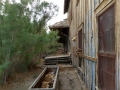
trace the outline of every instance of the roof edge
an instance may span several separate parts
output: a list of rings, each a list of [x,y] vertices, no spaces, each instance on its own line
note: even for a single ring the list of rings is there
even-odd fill
[[[68,12],[70,0],[64,0],[64,15],[67,11]]]

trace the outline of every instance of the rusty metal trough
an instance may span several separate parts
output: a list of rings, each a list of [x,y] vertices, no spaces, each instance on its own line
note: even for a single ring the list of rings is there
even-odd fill
[[[29,88],[28,90],[59,90],[59,67],[57,66],[49,66],[45,67],[45,68],[37,78]],[[41,88],[41,84],[44,80],[46,74],[47,75],[49,73],[54,73],[55,77],[54,75],[54,80],[52,86],[53,87],[47,88]]]

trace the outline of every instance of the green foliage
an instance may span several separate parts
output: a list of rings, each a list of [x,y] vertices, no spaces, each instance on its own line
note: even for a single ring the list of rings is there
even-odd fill
[[[58,32],[56,31],[51,31],[48,36],[50,44],[48,46],[49,50],[48,48],[49,52],[48,50],[49,53],[54,52],[58,49],[59,45],[58,42],[57,42],[60,37],[58,36]]]
[[[9,68],[11,62],[10,61],[6,61],[1,65],[0,66],[0,78],[4,72]]]
[[[16,3],[15,0],[12,0],[12,3],[9,2],[9,0],[7,0],[4,2],[0,1],[0,76],[2,79],[2,76],[9,68],[11,66],[14,64],[17,64],[12,68],[18,71],[27,71],[32,62],[40,59],[43,53],[48,52],[52,52],[56,50],[56,46],[58,45],[57,40],[60,38],[57,36],[58,32],[52,31],[48,34],[47,32],[46,34],[46,25],[47,21],[51,19],[55,14],[56,16],[56,11],[58,10],[57,6],[52,4],[45,1],[44,2],[40,2],[40,0],[21,0],[21,3]]]

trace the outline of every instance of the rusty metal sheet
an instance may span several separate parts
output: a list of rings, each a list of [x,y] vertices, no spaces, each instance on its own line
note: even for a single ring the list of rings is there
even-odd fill
[[[99,64],[99,73],[98,71],[99,77],[99,85],[101,89],[102,90],[115,90],[115,57],[116,59],[115,50],[115,10],[114,5],[113,5],[102,14],[98,17],[98,24],[99,28],[98,33],[99,37],[98,35],[99,39],[99,50],[98,54]]]

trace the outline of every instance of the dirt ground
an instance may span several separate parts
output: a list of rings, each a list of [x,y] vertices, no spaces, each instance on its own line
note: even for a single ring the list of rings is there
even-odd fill
[[[43,69],[44,68],[35,68],[37,69],[33,69],[28,72],[24,73],[17,73],[15,74],[11,77],[9,79],[6,84],[5,84],[2,86],[0,86],[0,90],[28,90],[28,89],[30,86],[41,72]],[[60,69],[59,70],[59,90],[83,90],[79,79],[76,72],[75,73],[75,68],[71,68],[73,67],[70,65],[59,65]]]
[[[2,85],[0,85],[0,90],[28,90],[28,88],[33,82],[36,78],[41,72],[43,69],[41,68],[33,68],[35,69],[31,69],[29,72],[21,73],[16,73],[13,75],[8,79],[6,84]]]
[[[75,73],[75,68],[70,67],[68,66],[69,67],[64,66],[62,67],[60,67],[59,78],[59,83],[60,81],[59,85],[60,89],[58,90],[83,90],[81,83],[76,72]]]

